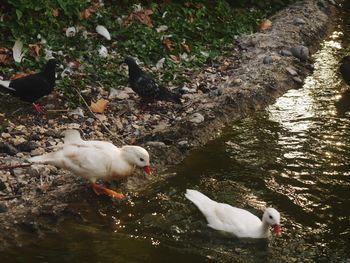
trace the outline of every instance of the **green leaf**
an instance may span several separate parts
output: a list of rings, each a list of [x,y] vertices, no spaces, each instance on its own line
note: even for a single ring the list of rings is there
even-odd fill
[[[16,11],[17,19],[20,20],[23,15],[22,11],[18,9],[16,9]]]

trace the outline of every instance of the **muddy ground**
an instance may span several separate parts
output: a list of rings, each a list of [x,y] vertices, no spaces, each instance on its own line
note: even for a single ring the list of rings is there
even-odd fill
[[[272,103],[289,89],[301,87],[305,77],[312,72],[312,62],[305,49],[297,46],[307,47],[313,53],[332,27],[332,22],[336,9],[326,1],[308,1],[297,3],[271,17],[272,27],[264,32],[238,37],[231,56],[221,58],[218,64],[206,66],[199,73],[187,72],[193,81],[183,88],[183,105],[160,102],[147,111],[141,110],[139,106],[139,98],[127,88],[115,96],[103,91],[98,96],[108,98],[111,102],[106,113],[93,115],[85,108],[83,116],[75,114],[69,115],[65,112],[64,99],[58,94],[54,94],[43,100],[42,104],[52,105],[45,115],[36,115],[29,106],[18,110],[18,104],[8,102],[13,100],[3,95],[0,99],[0,120],[8,126],[0,136],[0,166],[11,166],[24,163],[31,156],[54,150],[62,146],[61,132],[68,128],[75,128],[80,130],[85,139],[102,139],[112,141],[117,145],[123,143],[132,143],[146,147],[150,153],[155,176],[150,180],[157,180],[156,175],[168,168],[181,162],[192,150],[205,144],[210,140],[220,135],[220,130],[226,125]],[[51,166],[34,165],[34,166],[0,170],[0,246],[3,250],[9,245],[20,245],[20,236],[28,232],[41,232],[67,217],[80,216],[69,208],[70,200],[101,198],[94,195],[85,179],[79,178],[70,173]],[[131,196],[143,193],[140,185],[149,183],[141,178],[140,181],[122,182],[110,187],[119,189]],[[295,46],[294,55],[289,50]]]

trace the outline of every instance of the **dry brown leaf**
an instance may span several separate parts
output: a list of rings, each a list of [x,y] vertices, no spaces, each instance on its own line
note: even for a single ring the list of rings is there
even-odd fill
[[[98,1],[94,1],[96,2],[93,2],[91,6],[85,9],[80,12],[80,19],[87,19],[93,14],[98,11],[101,7],[101,5]]]
[[[80,61],[76,60],[73,60],[68,63],[68,64],[71,69],[79,69],[80,65],[81,65]]]
[[[109,101],[104,99],[100,99],[95,103],[96,102],[91,102],[90,108],[92,112],[97,113],[103,113],[107,107],[107,106],[109,102]]]
[[[36,73],[32,71],[31,72],[23,73],[19,73],[15,74],[10,77],[10,80],[14,80],[20,78],[25,77],[29,75]]]
[[[58,17],[59,15],[58,7],[57,9],[56,7],[53,11],[53,15],[54,17]]]
[[[0,53],[10,53],[10,50],[4,47],[0,47]]]
[[[6,54],[0,54],[0,64],[9,65],[10,63],[10,56]]]
[[[166,47],[169,52],[173,52],[174,50],[173,46],[172,48],[173,43],[172,42],[169,38],[166,38],[162,40],[162,44]]]
[[[189,54],[191,52],[189,46],[185,43],[181,43],[181,47],[183,48],[185,52]]]
[[[123,25],[124,27],[128,27],[132,21],[137,21],[149,27],[153,27],[152,21],[150,17],[151,14],[153,14],[153,11],[149,9],[145,9],[143,10],[131,13],[125,20],[124,18]]]
[[[34,44],[29,44],[29,54],[34,57],[36,57],[40,55],[41,45],[38,43]]]
[[[270,28],[271,26],[272,28],[272,22],[269,20],[267,19],[263,21],[258,25],[257,30],[258,32],[262,32]]]
[[[180,58],[176,57],[178,56],[172,55],[171,54],[169,55],[172,61],[176,63],[180,63],[181,62]]]

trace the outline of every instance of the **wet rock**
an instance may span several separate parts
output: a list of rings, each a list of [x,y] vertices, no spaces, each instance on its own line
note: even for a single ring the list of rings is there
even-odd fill
[[[287,67],[286,70],[289,74],[293,76],[297,76],[298,74],[296,70],[292,67]]]
[[[292,51],[287,50],[283,50],[280,52],[282,56],[292,56],[294,55],[290,52]]]
[[[158,148],[162,148],[166,147],[166,144],[164,142],[154,141],[150,141],[146,143],[147,146],[158,147]]]
[[[21,142],[18,146],[17,144],[17,149],[21,152],[30,152],[39,146],[34,142],[32,141],[27,141],[22,143]]]
[[[186,140],[181,140],[183,141],[179,141],[178,144],[180,147],[184,148],[185,146],[185,148],[189,147],[189,142]]]
[[[300,18],[295,18],[293,21],[294,24],[298,25],[302,25],[306,23],[305,20],[304,20]]]
[[[309,55],[309,49],[307,47],[300,45],[301,46],[297,46],[290,49],[291,52],[294,57],[298,58],[302,61],[304,61],[308,59]]]
[[[4,143],[0,143],[0,153],[4,153],[12,156],[16,155],[18,152],[18,150],[13,146],[9,144]]]
[[[202,114],[198,113],[193,113],[195,114],[192,114],[189,120],[190,120],[190,122],[198,124],[203,122],[204,120],[204,116]]]
[[[263,63],[266,64],[271,64],[273,62],[273,58],[270,56],[265,56],[263,60]]]

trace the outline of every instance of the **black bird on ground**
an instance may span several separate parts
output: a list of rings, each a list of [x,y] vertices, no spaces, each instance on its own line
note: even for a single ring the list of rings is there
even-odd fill
[[[350,56],[346,56],[341,60],[340,71],[342,76],[345,82],[350,86]]]
[[[180,95],[174,93],[169,90],[163,86],[159,85],[155,80],[141,70],[133,58],[128,57],[123,61],[128,65],[129,77],[129,84],[135,93],[136,92],[144,101],[156,101],[160,100],[173,102],[181,104]]]
[[[37,112],[42,112],[40,105],[34,102],[44,96],[49,94],[53,91],[55,84],[55,69],[58,62],[54,59],[50,59],[42,71],[38,73],[19,78],[9,81],[0,81],[0,86],[14,96],[17,97],[23,101],[31,103],[34,107]]]

